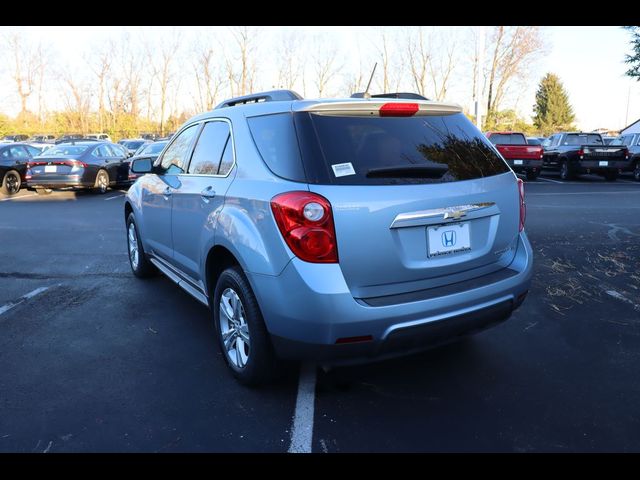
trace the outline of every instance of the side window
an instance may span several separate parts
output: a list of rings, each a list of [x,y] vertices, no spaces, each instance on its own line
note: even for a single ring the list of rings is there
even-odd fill
[[[126,151],[122,146],[114,144],[111,144],[110,147],[115,156],[120,157],[127,157],[127,153]]]
[[[101,158],[106,156],[103,150],[102,151],[102,146],[99,146],[93,150],[91,154],[92,156],[97,158]]]
[[[556,135],[552,142],[552,146],[556,146],[559,145],[562,138],[562,135]]]
[[[29,158],[29,156],[26,150],[21,146],[16,146],[14,147],[10,147],[10,156],[19,159],[24,159]]]
[[[42,151],[34,147],[28,145],[28,146],[25,147],[28,151],[31,156],[36,156],[40,154],[41,152]]]
[[[159,160],[162,169],[168,174],[177,174],[185,172],[187,157],[193,139],[198,130],[199,126],[198,124],[189,127],[181,132],[167,149]]]
[[[229,137],[230,133],[229,125],[223,121],[214,121],[206,123],[194,149],[193,155],[190,162],[188,172],[192,174],[211,175],[217,175],[223,151]]]
[[[227,142],[222,158],[218,172],[218,175],[222,175],[224,176],[228,175],[232,168],[234,163],[233,152],[232,137],[231,139],[231,135],[227,141]]]

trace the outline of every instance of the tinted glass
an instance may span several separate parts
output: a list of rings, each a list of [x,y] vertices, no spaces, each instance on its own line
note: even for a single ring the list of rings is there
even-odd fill
[[[134,150],[138,148],[146,142],[144,141],[129,141],[125,143],[125,145],[126,147],[131,150]]]
[[[628,144],[624,141],[626,140],[625,137],[616,137],[608,144],[611,145],[619,145]]]
[[[535,138],[527,138],[527,143],[530,145],[541,145],[542,143],[543,142],[539,139]]]
[[[148,145],[140,149],[137,153],[138,154],[145,154],[149,155],[154,154],[159,154],[166,145],[169,142],[157,142]]]
[[[26,146],[27,149],[32,156],[35,156],[40,154],[42,150],[39,149],[31,146]]]
[[[293,121],[293,114],[289,113],[281,113],[283,114],[268,115],[249,118],[248,123],[252,137],[264,161],[273,173],[281,177],[298,181],[306,181]]]
[[[127,151],[122,146],[114,144],[111,144],[110,147],[114,155],[114,156],[121,157],[126,157],[127,155]]]
[[[26,149],[21,146],[16,146],[14,147],[10,147],[10,153],[11,157],[20,159],[24,159],[29,158],[29,156],[26,150]]]
[[[185,169],[186,157],[194,137],[198,130],[199,125],[193,125],[182,131],[179,135],[168,148],[160,160],[163,169],[169,174],[173,174],[184,173]]]
[[[234,160],[233,155],[233,149],[231,136],[227,141],[218,172],[219,175],[226,175],[232,170]]]
[[[527,142],[523,134],[513,133],[515,134],[491,134],[489,140],[495,145],[527,145]]]
[[[305,170],[310,183],[361,184],[439,183],[473,179],[509,172],[509,167],[499,156],[486,138],[463,114],[384,118],[378,117],[349,117],[296,113],[294,116]]]
[[[190,162],[188,172],[194,174],[203,174],[216,175],[224,148],[230,133],[229,125],[226,122],[220,121],[206,123],[199,137]]]
[[[53,147],[43,152],[42,156],[56,156],[60,155],[65,156],[67,155],[74,156],[83,154],[89,147],[85,145],[63,145],[65,144]]]
[[[567,134],[563,142],[564,145],[588,145],[597,144],[604,145],[602,138],[599,134]]]

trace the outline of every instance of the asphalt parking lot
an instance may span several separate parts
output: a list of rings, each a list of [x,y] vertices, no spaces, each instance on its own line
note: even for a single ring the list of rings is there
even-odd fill
[[[612,184],[592,175],[568,183],[551,174],[526,185],[528,214],[526,227],[535,252],[535,278],[527,300],[508,322],[464,341],[414,356],[382,363],[324,371],[310,366],[303,368],[300,389],[298,369],[292,369],[275,385],[255,391],[241,386],[230,376],[214,341],[209,311],[163,276],[145,282],[132,277],[127,263],[122,191],[111,191],[104,196],[64,191],[41,197],[24,190],[15,198],[0,200],[0,452],[75,452],[98,451],[153,452],[202,451],[229,452],[284,452],[291,450],[322,452],[467,451],[505,451],[509,452],[640,451],[640,185],[625,177]]]

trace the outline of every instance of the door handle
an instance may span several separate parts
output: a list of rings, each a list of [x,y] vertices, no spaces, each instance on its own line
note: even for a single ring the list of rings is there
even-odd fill
[[[172,194],[172,192],[169,186],[167,186],[164,191],[163,194],[165,197],[170,197]]]
[[[212,189],[214,188],[210,186],[201,191],[201,197],[206,200],[212,199],[216,196],[216,192]]]

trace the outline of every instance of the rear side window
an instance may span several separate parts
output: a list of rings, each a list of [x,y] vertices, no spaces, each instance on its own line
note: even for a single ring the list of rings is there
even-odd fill
[[[512,134],[490,134],[489,140],[495,145],[527,145],[527,142],[523,134],[514,133]]]
[[[302,112],[294,114],[295,125],[299,140],[304,167],[309,183],[358,185],[363,184],[395,184],[440,183],[480,178],[510,172],[509,167],[499,156],[485,136],[462,114],[404,117],[366,117],[321,115]]]
[[[199,137],[189,166],[188,173],[206,175],[216,175],[218,170],[222,154],[230,134],[229,125],[223,121],[215,121],[206,123]]]
[[[252,137],[264,161],[273,173],[283,178],[306,183],[305,173],[303,167],[297,140],[292,113],[280,113],[249,118],[248,123]]]

